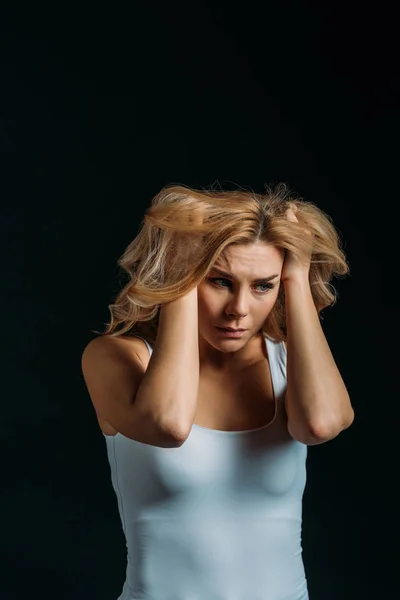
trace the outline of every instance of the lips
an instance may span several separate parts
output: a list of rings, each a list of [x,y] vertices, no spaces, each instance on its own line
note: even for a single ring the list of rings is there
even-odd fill
[[[242,328],[237,329],[224,327],[218,327],[218,328],[228,331],[245,331],[245,329],[240,329]]]

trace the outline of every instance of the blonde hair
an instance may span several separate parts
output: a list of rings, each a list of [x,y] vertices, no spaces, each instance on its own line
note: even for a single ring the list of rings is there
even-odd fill
[[[284,182],[273,186],[265,185],[265,193],[259,194],[242,188],[228,191],[212,188],[197,190],[184,185],[166,185],[152,200],[144,215],[138,234],[129,244],[117,263],[123,273],[128,275],[128,281],[117,295],[113,304],[108,305],[111,317],[103,332],[94,331],[102,335],[140,335],[154,344],[156,338],[160,307],[183,296],[205,279],[216,261],[230,245],[241,245],[263,242],[283,251],[289,250],[296,256],[308,248],[308,239],[303,227],[286,219],[286,211],[293,203],[297,208],[296,217],[299,223],[313,233],[313,250],[309,274],[310,289],[318,315],[326,307],[335,303],[337,298],[336,290],[330,283],[332,277],[348,275],[349,269],[341,244],[341,238],[330,217],[314,204],[295,195]],[[261,330],[272,339],[279,341],[286,340],[286,325],[284,288],[282,281],[277,299]]]

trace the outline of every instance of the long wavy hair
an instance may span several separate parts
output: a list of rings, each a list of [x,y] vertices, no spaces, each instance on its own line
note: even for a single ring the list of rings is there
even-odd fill
[[[330,281],[335,277],[343,277],[350,272],[343,249],[341,237],[329,216],[313,203],[298,197],[284,182],[274,186],[265,184],[265,192],[261,194],[241,188],[227,191],[211,188],[197,190],[184,185],[166,185],[152,200],[144,215],[138,234],[129,244],[117,262],[121,272],[129,278],[109,307],[111,318],[103,332],[93,331],[101,335],[117,336],[124,335],[138,335],[155,344],[161,305],[177,299],[199,285],[208,275],[213,265],[229,246],[264,242],[283,251],[291,251],[296,257],[307,248],[309,243],[304,227],[313,233],[313,249],[309,274],[310,288],[318,316],[325,307],[336,303],[337,293]],[[287,340],[284,287],[281,281],[277,299],[260,331],[275,341]],[[293,204],[298,208],[296,216],[298,223],[286,220],[286,210]]]

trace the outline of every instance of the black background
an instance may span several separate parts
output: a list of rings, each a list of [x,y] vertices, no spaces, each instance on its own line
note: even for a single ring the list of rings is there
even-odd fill
[[[331,215],[343,238],[351,272],[348,278],[332,281],[339,293],[337,305],[324,311],[323,328],[356,410],[353,426],[328,443],[308,448],[308,483],[304,498],[303,553],[311,600],[396,598],[395,575],[398,532],[398,386],[395,365],[397,342],[395,241],[398,237],[397,143],[398,137],[397,47],[395,18],[384,5],[247,1],[236,5],[227,2],[95,4],[78,6],[22,5],[1,13],[1,225],[3,382],[1,432],[2,459],[0,600],[22,600],[34,593],[44,600],[117,599],[125,574],[125,549],[103,441],[80,371],[81,350],[108,318],[108,306],[120,287],[116,260],[137,232],[146,205],[166,183],[240,185],[262,192],[264,182],[286,181],[296,191]]]

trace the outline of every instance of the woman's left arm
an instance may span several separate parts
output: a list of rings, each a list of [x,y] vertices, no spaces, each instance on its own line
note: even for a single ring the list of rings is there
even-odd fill
[[[312,296],[307,272],[284,280],[287,334],[287,386],[285,404],[288,421],[288,429],[293,438],[307,445],[319,444],[334,438],[343,430],[349,427],[354,419],[354,413],[346,387],[336,365],[323,331]]]

